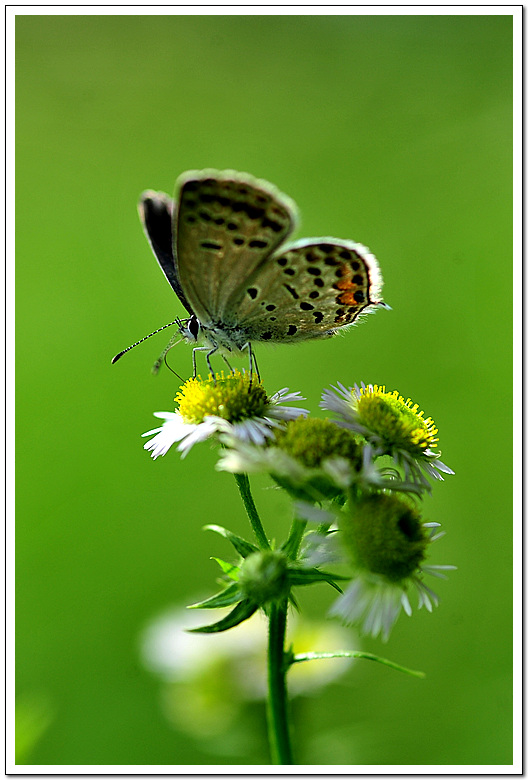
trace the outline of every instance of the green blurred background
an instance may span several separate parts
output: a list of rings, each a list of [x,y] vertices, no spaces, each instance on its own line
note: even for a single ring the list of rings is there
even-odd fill
[[[138,194],[147,187],[172,192],[177,175],[195,167],[235,168],[268,179],[297,201],[303,220],[296,237],[331,235],[366,243],[381,261],[390,311],[381,311],[341,338],[321,343],[259,348],[259,366],[269,392],[285,386],[301,391],[316,414],[321,390],[334,382],[376,381],[412,397],[438,423],[443,460],[457,472],[425,500],[425,514],[448,531],[430,562],[456,564],[460,569],[436,587],[443,603],[432,616],[423,611],[398,621],[389,644],[361,639],[361,647],[427,673],[424,682],[364,661],[304,702],[295,737],[300,764],[511,764],[511,685],[511,216],[512,16],[17,16],[17,348],[17,685],[25,740],[18,761],[35,764],[268,764],[264,740],[243,742],[234,750],[214,748],[170,727],[159,706],[159,681],[142,667],[138,637],[151,618],[169,606],[212,593],[218,570],[210,555],[229,556],[228,544],[200,529],[212,520],[244,535],[250,532],[231,477],[214,471],[215,456],[207,444],[196,448],[183,463],[174,451],[154,463],[142,449],[141,433],[154,426],[153,410],[170,410],[178,382],[167,370],[153,378],[149,368],[168,339],[162,333],[111,367],[112,354],[183,312],[148,247],[135,212]],[[280,538],[288,524],[280,496],[257,478],[254,492],[267,527]],[[302,592],[303,615],[322,618],[334,596],[322,585]],[[181,374],[190,374],[191,351],[183,344],[170,353],[170,362]]]

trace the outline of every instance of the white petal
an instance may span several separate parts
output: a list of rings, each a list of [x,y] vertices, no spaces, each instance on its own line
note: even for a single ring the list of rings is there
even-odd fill
[[[439,470],[443,472],[454,476],[455,472],[442,462],[440,460],[436,459],[433,463],[434,467]]]
[[[176,413],[156,413],[156,416],[164,416],[166,420],[162,427],[142,435],[144,436],[156,433],[153,439],[152,439],[144,445],[144,449],[151,452],[152,457],[155,459],[161,455],[165,455],[173,444],[180,441],[189,435],[189,433],[195,430],[197,426],[194,424],[184,423],[180,415]]]
[[[163,428],[161,427],[157,427],[159,428],[153,429],[140,435],[143,437],[149,436],[157,433],[161,432]]]
[[[227,449],[222,452],[216,465],[216,469],[233,473],[238,473],[258,471],[263,467],[258,458],[254,458],[244,449],[238,447],[235,449]]]
[[[438,578],[446,580],[447,576],[440,572],[434,570],[434,567],[428,566],[422,566],[421,569],[424,573],[434,576]]]
[[[194,426],[192,430],[190,430],[186,433],[185,437],[181,439],[178,449],[182,454],[182,458],[186,456],[194,444],[204,441],[212,435],[213,435],[216,429],[205,421]]]
[[[320,524],[326,523],[331,524],[336,520],[335,516],[331,513],[314,506],[307,502],[299,501],[294,504],[296,513],[304,519]]]
[[[285,402],[307,400],[298,392],[288,392],[289,388],[285,387],[277,392],[269,399],[272,403],[276,404]]]
[[[433,590],[423,583],[422,582],[422,587],[426,590],[430,598],[432,603],[436,606],[438,606],[439,602],[439,598],[435,592]]]
[[[431,542],[439,539],[446,535],[446,531],[441,531],[435,534],[434,532],[430,534],[429,541]]]
[[[410,616],[412,615],[412,608],[408,597],[406,592],[404,590],[401,595],[401,602],[404,610],[407,615]]]
[[[282,420],[292,420],[302,415],[309,415],[309,410],[297,407],[272,406],[267,411],[267,417]]]
[[[167,420],[170,420],[174,418],[177,418],[183,421],[180,414],[177,412],[155,412],[152,414],[156,417]]]

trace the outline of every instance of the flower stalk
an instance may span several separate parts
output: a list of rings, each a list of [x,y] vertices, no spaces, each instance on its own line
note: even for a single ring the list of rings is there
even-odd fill
[[[289,722],[288,701],[286,677],[288,667],[285,656],[284,648],[286,632],[287,614],[287,600],[280,603],[274,603],[270,606],[269,615],[268,658],[268,732],[273,764],[292,765],[293,761]]]
[[[251,492],[248,475],[243,473],[235,473],[234,477],[251,525],[261,549],[270,549],[270,545],[265,532]]]

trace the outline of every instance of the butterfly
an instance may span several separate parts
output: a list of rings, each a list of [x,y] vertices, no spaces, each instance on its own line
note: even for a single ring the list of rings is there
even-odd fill
[[[329,337],[383,303],[380,299],[382,280],[377,261],[367,248],[352,241],[326,237],[306,239],[285,243],[298,221],[296,204],[271,184],[245,173],[207,169],[187,172],[178,177],[175,200],[163,193],[149,190],[141,195],[138,209],[147,239],[169,283],[189,315],[186,319],[173,321],[179,327],[163,356],[179,336],[193,345],[193,369],[196,376],[196,351],[206,351],[207,368],[214,375],[209,358],[217,351],[227,360],[227,354],[249,353],[250,371],[255,364],[251,345],[255,342],[290,343]],[[114,358],[115,363],[130,347]]]

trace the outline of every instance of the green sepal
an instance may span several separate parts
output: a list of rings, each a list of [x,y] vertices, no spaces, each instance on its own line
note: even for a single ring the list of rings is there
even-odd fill
[[[288,573],[288,577],[290,584],[296,586],[309,585],[316,582],[327,582],[340,593],[344,592],[334,580],[347,580],[351,578],[327,572],[314,568],[307,569],[303,568],[289,568]]]
[[[235,549],[243,558],[247,557],[250,553],[255,552],[259,549],[258,547],[220,526],[212,524],[204,526],[204,530],[210,530],[219,534],[231,542]]]
[[[222,591],[200,602],[189,605],[186,607],[190,609],[201,608],[217,608],[229,606],[240,600],[240,592],[238,583],[234,582],[227,587]]]
[[[231,563],[223,561],[222,559],[212,556],[211,559],[216,561],[226,575],[237,582],[239,573],[239,567]]]
[[[297,613],[300,613],[300,608],[299,604],[297,600],[291,591],[290,592],[288,598],[290,603],[291,603],[293,610],[294,608]]]
[[[193,633],[217,633],[230,629],[251,617],[256,612],[258,607],[255,603],[248,600],[244,600],[239,602],[231,612],[221,620],[210,625],[188,630]]]

